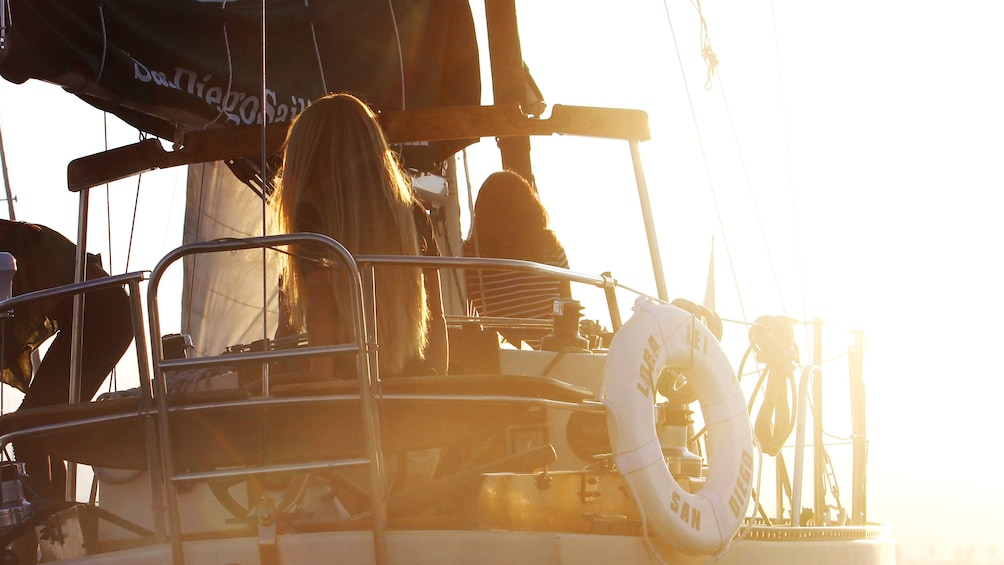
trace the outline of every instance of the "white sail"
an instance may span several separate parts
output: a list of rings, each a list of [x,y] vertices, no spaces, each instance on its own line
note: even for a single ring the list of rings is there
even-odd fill
[[[197,356],[221,354],[229,345],[254,342],[274,333],[278,316],[278,280],[277,253],[269,251],[263,272],[261,251],[236,253],[202,254],[185,258],[185,283],[182,298],[182,331],[192,336]],[[246,185],[234,176],[223,162],[190,165],[187,203],[183,244],[225,238],[242,238],[262,235],[262,200]],[[268,307],[263,309],[263,299]]]

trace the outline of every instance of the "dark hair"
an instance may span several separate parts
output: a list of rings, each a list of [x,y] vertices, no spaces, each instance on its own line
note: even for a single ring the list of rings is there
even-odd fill
[[[484,182],[478,192],[470,236],[465,245],[465,255],[472,256],[507,258],[539,261],[547,256],[558,244],[556,237],[547,227],[549,218],[534,189],[526,179],[511,170],[492,173]]]

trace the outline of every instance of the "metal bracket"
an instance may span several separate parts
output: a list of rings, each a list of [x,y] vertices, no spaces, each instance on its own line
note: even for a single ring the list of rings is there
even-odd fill
[[[259,504],[258,539],[260,562],[263,565],[277,565],[279,562],[276,539],[277,534],[276,529],[277,519],[274,499],[270,496],[266,494],[262,498]]]

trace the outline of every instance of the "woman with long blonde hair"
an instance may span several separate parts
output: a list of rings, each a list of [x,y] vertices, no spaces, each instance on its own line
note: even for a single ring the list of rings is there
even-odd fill
[[[389,148],[373,112],[359,98],[346,94],[331,94],[315,101],[291,122],[284,149],[283,165],[275,200],[281,232],[314,232],[327,235],[343,244],[352,254],[419,255],[422,243],[416,231],[415,205],[420,207],[393,153]],[[376,310],[380,371],[386,377],[421,371],[428,339],[429,311],[421,268],[381,267],[376,270]],[[320,262],[316,250],[293,249],[283,274],[283,286],[295,330],[306,329],[311,345],[352,342],[353,317],[347,287],[348,279],[335,262]],[[335,366],[330,359],[318,359],[311,362],[311,372],[328,374]],[[434,301],[441,310],[437,276]]]

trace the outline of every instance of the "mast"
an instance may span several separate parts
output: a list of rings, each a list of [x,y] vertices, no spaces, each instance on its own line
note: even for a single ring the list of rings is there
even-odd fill
[[[519,104],[526,113],[526,78],[521,51],[514,0],[485,0],[485,12],[488,34],[494,105]],[[535,185],[530,160],[530,142],[528,136],[499,138],[498,143],[501,154],[503,169],[515,171]]]

